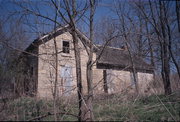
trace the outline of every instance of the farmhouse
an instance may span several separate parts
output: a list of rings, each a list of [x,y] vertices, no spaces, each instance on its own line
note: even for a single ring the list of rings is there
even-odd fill
[[[19,63],[18,70],[24,75],[17,75],[16,82],[16,90],[17,94],[25,94],[40,97],[52,97],[53,93],[54,86],[55,72],[55,59],[54,38],[56,39],[58,51],[58,77],[57,92],[59,96],[63,95],[68,96],[72,95],[77,92],[76,78],[75,59],[73,43],[72,39],[72,35],[70,34],[69,27],[61,27],[56,30],[45,35],[35,40],[25,51],[21,56]],[[129,54],[127,50],[119,48],[107,47],[93,45],[94,47],[93,60],[95,60],[99,57],[97,61],[93,66],[93,86],[95,94],[108,93],[117,93],[126,90],[134,91],[135,87],[134,78],[132,74],[132,67]],[[140,94],[145,94],[151,90],[149,85],[153,79],[153,67],[145,62],[141,59],[134,55],[134,65],[136,73],[138,84]],[[88,46],[88,40],[86,36],[77,30],[78,36],[80,41],[79,41],[81,64],[82,72],[83,92],[86,93],[87,91],[86,70],[88,55],[86,52],[85,46]]]

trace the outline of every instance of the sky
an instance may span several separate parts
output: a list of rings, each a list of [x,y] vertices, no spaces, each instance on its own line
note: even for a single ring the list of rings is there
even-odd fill
[[[18,2],[22,2],[22,0],[13,0],[15,1],[9,0],[0,0],[0,19],[4,21],[3,24],[5,28],[6,33],[8,33],[11,31],[12,25],[15,26],[14,21],[20,18],[21,18],[21,25],[23,22],[23,27],[29,37],[29,41],[28,39],[27,42],[30,43],[37,38],[47,33],[52,31],[54,26],[54,23],[51,22],[41,18],[37,18],[36,16],[26,16],[25,18],[22,9],[15,4]],[[99,0],[96,9],[94,17],[94,25],[95,25],[99,23],[105,18],[107,17],[111,18],[115,17],[114,13],[112,11],[114,0]],[[55,14],[55,11],[49,6],[50,0],[31,0],[32,1],[30,5],[29,2],[30,0],[24,0],[24,6],[27,6],[27,8],[35,9],[38,8],[41,14],[49,17],[54,18]],[[83,32],[88,36],[89,29],[88,26],[88,20],[83,20],[85,21],[80,21],[78,25],[79,29]],[[89,12],[85,13],[86,17],[89,17]],[[83,0],[76,0],[80,3],[83,3]],[[39,23],[44,23],[42,24],[34,24],[38,22]],[[6,21],[6,19],[7,18],[10,20]],[[121,1],[125,1],[123,0],[118,0]],[[51,26],[48,25],[50,24]],[[43,1],[43,5],[42,3]],[[23,18],[22,16],[23,14]]]
[[[23,23],[23,27],[26,32],[27,32],[29,36],[31,41],[32,41],[41,35],[46,33],[52,31],[54,23],[48,21],[44,19],[38,18],[34,16],[25,16],[25,15],[21,13],[25,12],[23,11],[13,3],[22,2],[23,0],[0,0],[0,16],[1,22],[5,28],[7,35],[11,28],[15,26],[14,21],[20,18],[23,20],[19,23]],[[103,17],[115,17],[115,16],[111,9],[114,2],[114,0],[99,0],[98,5],[98,6],[96,9],[94,19],[95,20],[95,24],[101,21]],[[37,7],[42,15],[46,15],[54,19],[55,13],[53,9],[49,7],[49,4],[50,0],[31,0],[32,1],[32,6],[29,5],[31,4],[28,4],[30,0],[26,0],[24,0],[24,4],[23,5],[29,6],[26,8],[36,9]],[[86,22],[88,21],[86,19],[84,23],[84,21],[79,22],[81,23],[79,24],[84,32],[88,32],[87,26]],[[78,0],[79,3],[83,2],[83,0]],[[38,23],[44,23],[42,24],[35,24],[35,22]],[[87,16],[89,16],[87,11],[86,17]],[[51,24],[51,26],[47,25],[50,24]],[[119,1],[123,1],[125,0],[121,0]],[[43,4],[40,3],[43,2]],[[8,17],[8,22],[7,20]]]
[[[10,24],[13,24],[14,20],[19,19],[17,18],[22,18],[22,13],[18,13],[18,12],[22,12],[20,8],[15,5],[14,3],[21,1],[22,0],[15,0],[15,1],[13,4],[13,1],[9,0],[0,0],[0,15],[1,23],[5,26],[5,30],[7,34],[9,31],[8,27],[12,25]],[[23,27],[31,33],[31,38],[32,40],[38,37],[38,34],[34,31],[45,31],[40,34],[45,33],[50,32],[52,28],[48,28],[44,26],[35,24],[37,25],[32,24],[31,22],[38,21],[42,23],[50,23],[45,20],[35,18],[37,17],[32,16],[28,16],[28,18],[23,18],[27,21],[28,19],[28,22],[25,22]],[[95,23],[99,21],[102,17],[107,16],[112,16],[112,12],[108,7],[112,4],[113,0],[103,0],[99,2],[98,1],[98,6],[96,9],[95,15],[94,17]],[[35,9],[35,7],[39,8],[39,11],[44,15],[53,16],[55,12],[51,10],[53,9],[46,6],[41,4],[42,1],[40,0],[32,0],[34,5],[32,5]],[[82,25],[85,25],[83,26],[86,30],[86,23],[82,22],[81,26]],[[26,0],[23,2],[27,3],[30,1]],[[31,23],[31,25],[29,24],[28,24],[29,26],[26,26],[27,23]],[[47,2],[51,2],[47,0],[48,1],[43,0],[43,1]],[[30,25],[32,27],[29,27]],[[8,22],[7,20],[8,17]],[[82,2],[81,0],[80,2]],[[36,3],[36,7],[35,5]],[[86,16],[88,16],[87,14]]]
[[[26,32],[29,38],[29,40],[24,40],[27,42],[27,46],[34,40],[44,33],[46,33],[52,31],[53,23],[48,22],[50,21],[40,19],[33,16],[23,17],[23,18],[19,25],[16,25],[16,20],[22,17],[22,13],[25,12],[21,10],[17,5],[13,4],[12,5],[12,0],[0,0],[0,16],[1,24],[3,25],[5,33],[8,35],[12,28],[12,26],[14,31],[15,29],[15,31],[21,28],[20,26],[24,27],[23,28]],[[112,7],[113,1],[114,0],[100,0],[99,4],[98,2],[98,7],[96,8],[95,17],[94,16],[95,23],[97,23],[102,20],[103,17],[115,17],[114,13],[112,12],[110,8]],[[42,5],[41,2],[45,2],[45,0],[32,0],[34,5],[31,6],[32,9],[39,8],[39,11],[43,14],[48,14],[48,16],[53,17],[55,12],[53,10],[46,6],[50,1],[46,0],[46,5]],[[86,23],[82,21],[80,24],[80,25],[85,28],[82,29],[86,32],[88,32]],[[22,2],[22,0],[13,0],[13,2]],[[30,7],[27,3],[30,1],[28,0],[24,0],[28,7]],[[43,25],[41,24],[34,24],[34,22],[43,23]],[[79,2],[82,2],[84,0],[79,0]],[[50,26],[46,24],[51,24],[51,28]],[[123,1],[125,0],[121,0],[119,1]],[[174,4],[173,6],[176,4],[172,3]],[[124,7],[127,8],[127,6]],[[85,15],[88,16],[88,14]],[[23,25],[21,25],[22,24],[23,22]]]

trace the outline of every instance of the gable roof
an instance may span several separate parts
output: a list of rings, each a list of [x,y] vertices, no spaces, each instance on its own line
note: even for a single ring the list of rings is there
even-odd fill
[[[97,62],[97,68],[112,68],[117,69],[132,70],[132,66],[130,61],[130,57],[129,54],[127,50],[123,50],[119,48],[107,47],[109,46],[106,46],[102,53],[102,46],[98,46],[93,44],[94,50],[95,48],[94,52],[96,53],[97,57],[101,54],[101,55]],[[50,40],[55,37],[60,35],[66,32],[70,32],[70,28],[69,26],[66,26],[58,28],[57,29],[56,31],[53,31],[33,41],[26,50],[27,51],[28,51],[36,47],[38,47],[38,45],[42,44]],[[154,68],[153,69],[152,65],[148,64],[140,58],[136,56],[133,56],[134,62],[134,64],[136,71],[144,72],[148,72],[152,73]],[[90,45],[90,41],[86,36],[85,34],[78,30],[76,30],[78,36],[82,42],[83,44],[88,46]]]
[[[55,37],[59,36],[59,35],[63,34],[63,33],[68,31],[67,28],[68,30],[68,26],[63,26],[65,27],[60,27],[55,30],[52,31],[34,40],[26,49],[26,51],[28,51],[36,47],[38,47],[38,45],[42,44],[50,40]]]
[[[53,38],[58,36],[66,32],[70,32],[71,29],[69,25],[65,25],[67,26],[57,28],[57,29],[44,35],[43,36],[36,39],[26,48],[26,51],[33,49],[33,48],[38,46],[39,45],[44,43],[52,39]],[[88,46],[90,45],[89,41],[90,42],[87,36],[77,29],[76,31],[77,35],[81,40],[83,44]],[[95,47],[96,47],[94,44],[92,45]]]

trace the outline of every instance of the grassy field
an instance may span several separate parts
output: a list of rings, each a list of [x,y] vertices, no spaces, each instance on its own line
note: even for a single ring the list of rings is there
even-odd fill
[[[158,121],[180,121],[180,92],[175,92],[171,95],[167,96],[161,95],[157,95],[159,96],[154,95],[147,97],[133,97],[128,99],[124,99],[124,96],[118,94],[108,95],[99,95],[94,98],[94,112],[95,120],[102,121]],[[14,100],[5,100],[1,101],[0,106],[0,120],[30,120],[39,116],[42,116],[42,118],[36,120],[53,120],[53,115],[51,115],[53,112],[53,106],[52,101],[32,98],[26,97],[22,97]],[[62,121],[62,120],[66,120],[70,121],[77,120],[77,118],[71,115],[77,115],[78,111],[78,106],[77,102],[74,102],[70,99],[62,100],[58,100],[58,105],[57,109],[59,114],[58,119]]]

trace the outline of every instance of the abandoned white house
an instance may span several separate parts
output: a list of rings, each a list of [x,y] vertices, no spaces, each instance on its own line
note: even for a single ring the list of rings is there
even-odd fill
[[[68,30],[68,27],[63,27],[56,29],[58,30],[49,33],[37,39],[32,43],[21,56],[21,60],[19,71],[23,71],[23,75],[18,75],[16,79],[16,92],[19,94],[24,94],[35,95],[39,97],[52,97],[52,94],[54,86],[55,68],[54,69],[55,56],[54,43],[53,38],[56,37],[58,52],[58,78],[58,82],[57,86],[59,95],[70,95],[76,92],[76,77],[74,49],[73,44],[72,37]],[[96,60],[96,57],[100,55],[100,57],[97,62],[93,66],[93,86],[95,94],[100,94],[104,92],[109,93],[114,93],[121,92],[128,89],[134,89],[134,82],[132,74],[132,67],[129,56],[128,51],[120,48],[107,47],[102,51],[101,46],[95,46],[94,44],[93,60]],[[153,79],[153,67],[145,62],[141,59],[135,56],[134,59],[134,65],[136,70],[136,74],[138,81],[139,93],[144,94],[150,90],[149,84]],[[83,90],[86,94],[87,90],[86,73],[86,69],[88,57],[84,46],[88,44],[87,37],[78,30],[78,35],[80,39],[79,44],[80,48],[80,52],[82,73]]]

